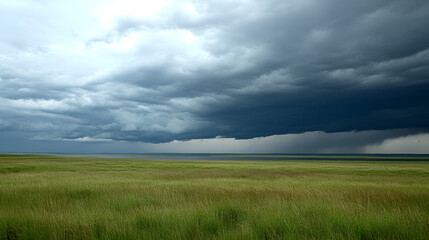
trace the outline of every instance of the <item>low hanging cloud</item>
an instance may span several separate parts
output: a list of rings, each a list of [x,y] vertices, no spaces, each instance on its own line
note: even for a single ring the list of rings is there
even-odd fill
[[[160,143],[220,137],[228,139],[248,139],[276,135],[309,133],[319,131],[330,133],[400,129],[403,136],[427,132],[429,125],[429,34],[426,24],[429,20],[429,3],[425,1],[372,1],[344,2],[339,0],[319,1],[270,1],[161,1],[157,3],[137,1],[104,1],[61,3],[54,1],[1,1],[0,6],[0,57],[0,133],[41,141],[70,141],[83,139],[98,141]],[[380,143],[387,138],[377,138]]]
[[[394,130],[377,130],[353,132],[338,132],[334,133],[316,132],[309,132],[297,134],[287,134],[247,139],[222,138],[196,139],[184,141],[173,141],[165,143],[151,143],[116,141],[111,141],[107,139],[94,139],[87,137],[61,141],[55,140],[29,140],[25,135],[13,134],[5,134],[0,136],[0,152],[20,152],[85,153],[167,153],[282,153],[398,153],[429,154],[429,135],[418,133],[418,130],[402,129]]]

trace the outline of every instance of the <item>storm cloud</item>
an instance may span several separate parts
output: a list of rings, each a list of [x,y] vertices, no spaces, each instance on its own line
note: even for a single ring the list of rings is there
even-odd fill
[[[242,1],[211,1],[92,1],[90,5],[85,1],[0,1],[0,131],[1,135],[36,141],[81,141],[167,143],[175,140],[179,141],[216,138],[247,139],[277,135],[318,132],[333,133],[348,133],[351,137],[355,131],[393,131],[396,137],[428,133],[429,124],[429,3],[425,1],[375,1],[371,0],[353,1],[330,0],[326,1],[286,1],[282,0]],[[380,144],[391,135],[382,134],[385,138],[376,138]],[[378,143],[367,140],[363,145]],[[334,135],[341,142],[340,134]]]

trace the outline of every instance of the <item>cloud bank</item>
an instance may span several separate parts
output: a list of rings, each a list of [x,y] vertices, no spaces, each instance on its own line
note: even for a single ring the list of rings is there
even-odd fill
[[[216,138],[247,139],[277,135],[308,133],[319,131],[330,133],[391,130],[399,129],[403,136],[426,132],[429,127],[429,38],[429,3],[425,1],[373,1],[367,0],[348,2],[338,0],[318,1],[283,1],[278,0],[258,1],[130,1],[75,1],[71,2],[51,1],[7,1],[0,2],[0,104],[0,133],[5,136],[41,141],[100,141],[157,143]]]

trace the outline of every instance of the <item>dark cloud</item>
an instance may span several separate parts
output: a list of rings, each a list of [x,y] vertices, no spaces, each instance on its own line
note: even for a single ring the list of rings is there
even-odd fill
[[[122,14],[110,16],[110,27],[99,27],[87,16],[88,26],[64,20],[66,24],[60,28],[47,11],[59,8],[55,4],[50,9],[36,4],[35,12],[27,17],[23,16],[30,9],[22,6],[6,7],[10,12],[17,11],[19,18],[11,13],[3,15],[0,32],[10,32],[9,37],[0,37],[0,131],[28,135],[30,139],[49,140],[104,139],[119,141],[159,143],[179,140],[224,137],[241,139],[313,131],[342,132],[396,129],[425,132],[429,127],[429,32],[426,25],[429,20],[429,3],[425,1],[365,1],[346,2],[338,0],[322,1],[249,1],[241,2],[226,1],[204,1],[174,2],[150,17]],[[33,31],[36,37],[32,39],[27,36]]]

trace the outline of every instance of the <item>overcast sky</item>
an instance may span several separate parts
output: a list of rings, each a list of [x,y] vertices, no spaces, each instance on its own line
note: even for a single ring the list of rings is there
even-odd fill
[[[0,0],[0,152],[278,152],[332,152],[429,153],[429,2],[425,0],[363,0],[355,1],[333,0],[266,0],[150,1],[130,0],[110,1]]]

